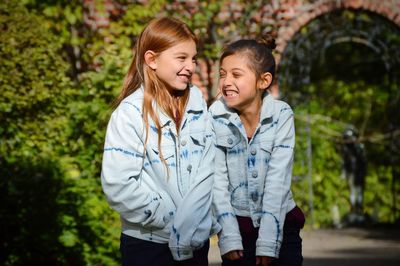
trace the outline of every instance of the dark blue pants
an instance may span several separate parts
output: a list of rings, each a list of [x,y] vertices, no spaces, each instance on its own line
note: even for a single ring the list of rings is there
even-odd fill
[[[139,239],[123,234],[121,234],[120,249],[122,256],[122,265],[125,266],[208,266],[208,258],[209,242],[208,240],[201,249],[194,251],[194,257],[191,259],[183,261],[174,261],[171,253],[168,244],[164,244],[156,243]]]

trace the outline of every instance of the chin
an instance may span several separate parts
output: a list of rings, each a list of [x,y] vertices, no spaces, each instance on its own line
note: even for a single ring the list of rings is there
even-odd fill
[[[180,84],[176,86],[175,85],[175,90],[181,90],[182,91],[188,88],[190,86],[187,84],[183,84],[185,85]]]
[[[170,91],[183,91],[188,88],[188,84],[177,83],[179,84],[166,83],[167,89]]]
[[[223,98],[226,104],[232,104],[232,100],[230,99],[224,95],[223,94]]]
[[[234,108],[236,105],[232,100],[226,99],[224,96],[224,101],[226,106],[230,108]]]
[[[226,101],[224,98],[225,105],[230,108],[233,108],[234,104],[230,103],[232,102]]]

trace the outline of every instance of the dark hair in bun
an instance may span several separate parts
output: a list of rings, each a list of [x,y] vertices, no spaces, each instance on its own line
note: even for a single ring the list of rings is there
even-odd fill
[[[264,45],[270,49],[273,50],[277,47],[276,46],[275,40],[271,35],[267,35],[261,38],[257,39],[257,42]]]
[[[275,72],[275,66],[276,68],[275,60],[272,54],[272,50],[276,48],[275,39],[271,35],[267,35],[262,38],[257,39],[242,39],[234,42],[226,46],[224,49],[220,59],[220,63],[222,63],[223,59],[228,56],[236,54],[244,54],[248,56],[248,62],[249,66],[255,73],[257,78],[261,77],[262,73],[270,72],[274,78]]]

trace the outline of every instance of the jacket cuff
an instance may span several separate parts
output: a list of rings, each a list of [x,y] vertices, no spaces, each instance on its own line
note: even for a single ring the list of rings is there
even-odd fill
[[[168,220],[166,214],[165,216],[166,211],[166,207],[164,202],[160,199],[158,207],[154,209],[154,214],[151,213],[151,210],[146,210],[147,214],[150,217],[143,222],[142,223],[143,226],[148,227],[153,227],[157,228],[162,229],[168,224]]]
[[[280,243],[274,242],[269,241],[257,240],[256,247],[256,256],[265,256],[277,258],[279,257],[279,253],[281,245]]]
[[[222,230],[222,226],[218,223],[214,216],[212,216],[212,225],[210,233],[210,237],[217,234]]]
[[[219,240],[219,245],[221,256],[229,252],[229,251],[238,250],[243,250],[242,240],[240,236],[235,236],[233,237],[224,237]]]
[[[183,247],[169,247],[170,249],[174,260],[179,261],[187,260],[193,258],[193,251],[191,248]]]

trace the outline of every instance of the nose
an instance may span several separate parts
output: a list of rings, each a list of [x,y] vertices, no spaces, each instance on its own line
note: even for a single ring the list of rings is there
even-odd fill
[[[232,85],[232,80],[229,74],[227,74],[222,78],[220,78],[221,84],[223,87],[227,87],[231,85]]]
[[[223,90],[229,88],[232,84],[231,79],[226,76],[222,76],[224,77],[220,77],[219,82],[219,93],[223,93]]]
[[[196,65],[197,64],[191,61],[187,63],[185,68],[191,73],[189,74],[193,74],[195,71]]]

